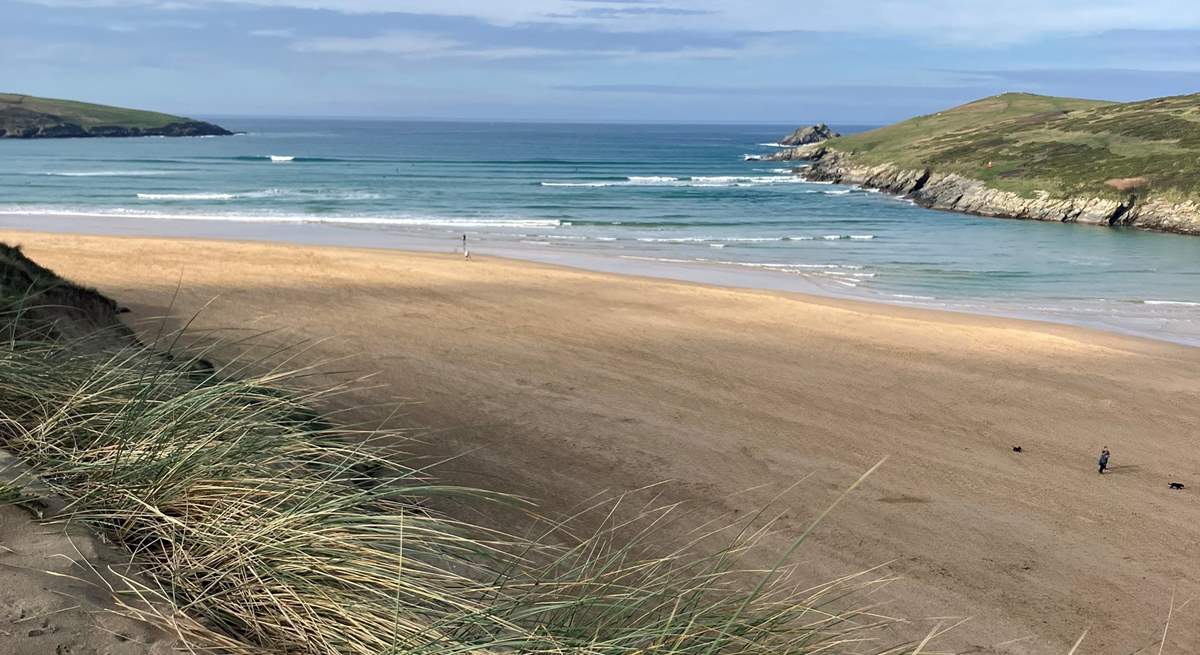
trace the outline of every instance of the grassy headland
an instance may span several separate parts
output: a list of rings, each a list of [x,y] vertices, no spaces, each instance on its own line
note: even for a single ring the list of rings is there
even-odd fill
[[[44,98],[18,94],[4,93],[0,95],[0,137],[17,138],[79,137],[88,136],[180,136],[229,135],[229,131],[212,124],[169,114],[65,100]]]
[[[1128,225],[1182,232],[1200,231],[1200,95],[1178,96],[1126,103],[1007,93],[863,133],[826,140],[812,174],[819,178],[856,182],[912,194],[917,201],[932,207],[999,216]]]

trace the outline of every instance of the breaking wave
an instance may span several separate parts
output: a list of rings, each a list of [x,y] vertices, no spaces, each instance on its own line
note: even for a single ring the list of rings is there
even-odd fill
[[[761,243],[797,241],[811,241],[819,239],[814,236],[798,235],[800,236],[742,237],[717,237],[709,236],[687,237],[638,237],[637,241],[652,243]],[[876,237],[870,234],[846,235],[835,234],[818,237],[824,240],[870,240]]]
[[[624,187],[708,187],[712,188],[729,187],[750,187],[805,183],[802,178],[794,176],[773,175],[771,176],[699,176],[685,177],[663,176],[632,176],[619,180],[583,180],[541,181],[539,186],[550,187],[589,188]]]
[[[292,197],[310,200],[343,201],[374,200],[388,197],[380,193],[363,191],[333,191],[276,189],[267,189],[258,191],[240,192],[185,192],[181,193],[165,192],[138,192],[135,197],[141,200],[162,201],[225,201],[243,199],[260,199],[278,197]]]
[[[414,216],[328,216],[293,214],[271,214],[173,213],[124,208],[99,210],[23,207],[0,207],[0,215],[43,216],[117,219],[121,218],[136,219],[237,222],[246,223],[359,225],[410,227],[486,228],[491,227],[551,229],[570,225],[569,222],[552,219],[426,217]]]
[[[64,177],[143,177],[172,175],[172,171],[148,170],[104,170],[102,171],[48,171],[43,174],[47,176]]]

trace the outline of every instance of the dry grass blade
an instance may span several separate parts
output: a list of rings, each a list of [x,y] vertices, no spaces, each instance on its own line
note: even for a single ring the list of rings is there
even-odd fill
[[[601,528],[577,537],[576,521],[544,524],[538,539],[522,539],[463,522],[427,508],[434,497],[466,498],[475,503],[516,503],[503,495],[445,485],[404,464],[404,434],[342,428],[314,409],[345,388],[314,391],[304,383],[310,368],[256,367],[244,362],[213,368],[198,354],[162,353],[134,345],[97,347],[73,340],[20,337],[38,332],[18,325],[23,313],[0,303],[0,328],[9,337],[0,352],[0,445],[31,464],[52,492],[69,500],[68,512],[126,547],[144,575],[123,578],[125,611],[171,628],[194,650],[360,655],[394,653],[429,655],[493,651],[603,655],[645,653],[778,655],[783,654],[892,652],[873,645],[878,628],[892,621],[850,602],[854,594],[887,581],[867,574],[804,590],[792,582],[784,559],[767,572],[744,570],[738,559],[764,531],[739,525],[701,527],[692,542],[667,549],[658,541],[678,512],[652,505],[626,514],[620,503],[598,504],[588,516],[605,512]],[[753,574],[760,580],[751,591],[743,583]]]

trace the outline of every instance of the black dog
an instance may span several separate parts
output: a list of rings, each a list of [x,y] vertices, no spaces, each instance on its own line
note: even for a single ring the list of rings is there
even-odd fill
[[[1012,449],[1013,452],[1019,453],[1023,452],[1023,450],[1021,446],[1013,446]]]
[[[1183,483],[1175,482],[1170,482],[1168,486],[1170,489],[1177,490],[1181,490],[1185,488],[1185,486]]]

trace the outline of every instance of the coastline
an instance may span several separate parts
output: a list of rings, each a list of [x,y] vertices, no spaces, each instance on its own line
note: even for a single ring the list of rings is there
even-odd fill
[[[1090,307],[1055,315],[1047,305],[1039,312],[994,302],[910,297],[843,288],[834,283],[819,284],[812,279],[752,267],[683,260],[545,248],[520,242],[494,242],[473,237],[472,250],[479,254],[625,276],[653,278],[730,288],[799,294],[814,299],[840,300],[961,315],[1006,319],[1084,329],[1187,346],[1200,346],[1200,330],[1194,334],[1168,329],[1170,318],[1117,321]],[[104,217],[0,214],[0,230],[6,230],[99,236],[143,236],[176,239],[211,239],[319,246],[366,248],[435,253],[455,252],[459,239],[448,232],[423,233],[384,230],[374,226],[358,226],[312,222],[279,223],[201,220],[172,220]],[[1172,301],[1165,301],[1157,309],[1168,314],[1192,309]]]
[[[0,239],[23,243],[30,257],[79,282],[96,286],[131,308],[134,322],[167,315],[199,332],[232,328],[237,338],[269,332],[281,343],[307,342],[306,362],[336,362],[337,369],[374,373],[373,386],[346,401],[376,407],[360,416],[366,422],[386,420],[400,402],[403,423],[427,427],[425,455],[445,463],[439,469],[450,481],[534,496],[551,512],[565,512],[603,488],[619,492],[673,479],[663,498],[688,503],[698,523],[725,513],[753,512],[796,480],[812,475],[777,508],[784,515],[768,545],[781,547],[865,468],[887,455],[889,464],[837,512],[802,552],[798,582],[814,582],[889,561],[901,579],[879,594],[883,611],[903,612],[921,634],[947,614],[978,617],[949,638],[962,649],[1023,640],[994,652],[1060,652],[1090,625],[1092,653],[1128,652],[1159,635],[1171,585],[1186,595],[1200,588],[1186,553],[1200,536],[1200,508],[1165,491],[1165,481],[1200,468],[1191,438],[1200,421],[1190,397],[1200,369],[1200,350],[1070,327],[832,299],[613,275],[484,256],[469,262],[448,254],[190,239],[113,238],[1,230]],[[1100,444],[1114,448],[1114,475],[1099,479],[1090,465]],[[1173,639],[1185,644],[1197,636],[1185,618]]]
[[[808,181],[850,184],[881,191],[907,199],[924,208],[984,217],[1082,224],[1111,227],[1124,227],[1186,235],[1200,235],[1200,206],[1192,202],[1171,203],[1156,199],[1141,202],[1136,194],[1130,194],[1123,200],[1089,197],[1054,198],[1046,195],[1030,198],[990,187],[983,181],[951,173],[941,173],[930,168],[906,169],[890,163],[867,165],[854,162],[853,154],[835,150],[819,143],[783,150],[781,161],[803,160],[808,164],[799,174]]]

